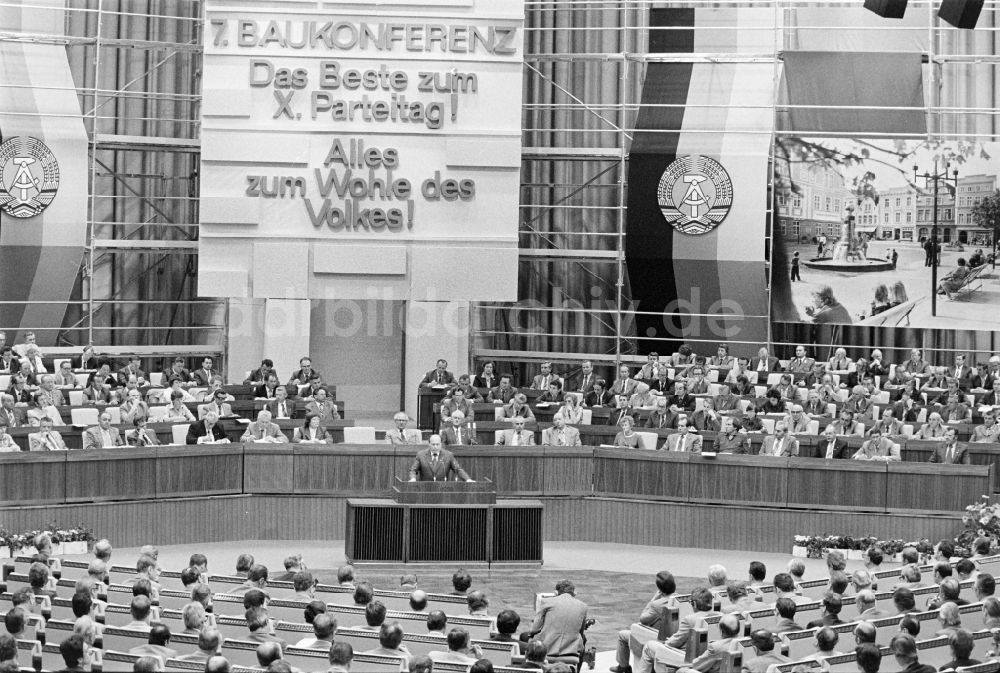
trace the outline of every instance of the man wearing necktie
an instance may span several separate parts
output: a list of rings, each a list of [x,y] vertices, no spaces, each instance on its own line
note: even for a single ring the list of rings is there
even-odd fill
[[[577,386],[575,386],[576,391],[586,395],[593,389],[594,382],[596,377],[593,372],[593,364],[589,361],[585,361],[581,366],[581,374],[579,382]]]
[[[542,432],[542,445],[547,446],[581,446],[579,430],[574,427],[566,425],[565,418],[560,414],[556,414],[553,418],[553,425]]]
[[[2,408],[0,408],[0,425],[5,425],[8,429],[21,426],[26,424],[24,411],[15,407],[15,398],[9,394],[3,394],[0,397]]]
[[[702,436],[689,433],[689,419],[685,416],[681,416],[677,422],[677,428],[678,432],[668,436],[661,448],[665,450],[680,452],[702,453]]]
[[[863,443],[860,449],[854,454],[853,459],[858,460],[873,461],[896,462],[900,462],[900,450],[898,445],[891,441],[888,437],[884,436],[874,427],[869,440]]]
[[[295,408],[294,403],[287,398],[287,389],[284,385],[275,387],[275,398],[267,402],[265,407],[270,411],[273,419],[284,419],[291,418],[295,412]]]
[[[439,359],[436,364],[436,368],[426,373],[419,385],[420,388],[444,385],[451,385],[455,383],[455,379],[452,373],[447,370],[447,361],[443,359]]]
[[[933,451],[928,462],[934,463],[951,464],[958,464],[969,465],[971,462],[967,446],[959,446],[957,439],[958,430],[954,427],[947,427],[945,434],[945,441]]]
[[[463,412],[456,410],[450,416],[451,426],[443,429],[441,433],[441,438],[444,445],[449,446],[472,445],[477,443],[474,431],[468,427],[463,427],[465,423],[465,416]]]
[[[787,425],[784,421],[780,421],[775,424],[774,437],[765,437],[761,452],[762,454],[766,455],[782,457],[797,457],[799,452],[798,442],[794,437],[789,434]]]
[[[502,431],[496,441],[496,445],[515,446],[535,446],[534,433],[525,429],[526,419],[523,417],[517,417],[512,420],[513,429],[506,430]]]
[[[833,459],[844,459],[850,457],[849,448],[844,440],[838,438],[835,429],[829,424],[823,434],[823,438],[820,445],[820,456],[828,460]]]
[[[406,435],[406,426],[410,420],[408,416],[405,412],[401,411],[395,414],[393,418],[395,428],[387,433],[388,440],[394,445],[404,445],[410,443]]]
[[[543,362],[540,366],[541,373],[533,378],[531,389],[547,390],[550,383],[558,378],[558,377],[551,373],[552,365],[548,362]]]
[[[409,481],[434,481],[461,480],[468,482],[474,481],[461,467],[451,452],[446,449],[442,448],[442,438],[438,435],[431,435],[429,439],[429,447],[419,450],[409,470]]]
[[[47,417],[43,417],[40,422],[40,431],[36,433],[31,433],[28,435],[29,451],[45,451],[66,450],[67,448],[64,441],[59,433],[53,430],[53,421]]]

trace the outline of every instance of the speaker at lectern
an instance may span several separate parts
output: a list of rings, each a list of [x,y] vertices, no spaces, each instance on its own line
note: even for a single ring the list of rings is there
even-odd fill
[[[401,504],[442,505],[491,505],[496,503],[496,488],[490,479],[476,481],[404,481],[397,477],[393,489],[394,500]]]

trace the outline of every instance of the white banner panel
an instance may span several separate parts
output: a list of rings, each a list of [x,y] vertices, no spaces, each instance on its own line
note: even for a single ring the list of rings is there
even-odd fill
[[[372,290],[390,292],[393,298],[516,300],[516,281],[523,49],[523,0],[470,0],[387,6],[378,2],[275,2],[268,5],[210,0],[206,4],[202,169],[201,269],[217,273],[201,274],[200,294],[233,296],[234,282],[214,283],[228,272],[247,271],[247,283],[236,296],[296,298],[369,297]],[[438,264],[430,251],[451,245],[475,252],[476,272],[456,284],[449,264]],[[403,286],[399,275],[373,272],[359,284],[365,263],[388,247],[397,261],[400,245],[406,251]],[[275,261],[256,244],[266,241],[295,244],[295,258]],[[276,273],[281,263],[304,266],[294,274]],[[337,243],[354,253],[326,258]],[[256,269],[254,260],[266,260],[268,269]]]

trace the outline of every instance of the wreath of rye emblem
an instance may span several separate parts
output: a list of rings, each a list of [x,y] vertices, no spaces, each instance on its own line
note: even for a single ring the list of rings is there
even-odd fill
[[[0,211],[17,218],[28,218],[38,215],[53,201],[59,186],[59,168],[54,154],[41,140],[27,136],[11,137],[0,145]]]
[[[657,193],[659,206],[667,223],[682,233],[696,235],[704,234],[714,229],[724,220],[731,210],[733,194],[732,182],[727,172],[717,160],[701,155],[688,155],[678,158],[666,168],[660,180]]]

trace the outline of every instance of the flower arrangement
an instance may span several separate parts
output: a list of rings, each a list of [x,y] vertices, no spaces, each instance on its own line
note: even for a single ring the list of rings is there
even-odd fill
[[[71,527],[59,527],[54,522],[37,529],[18,533],[13,532],[0,525],[0,549],[6,548],[12,557],[22,550],[33,546],[34,538],[40,533],[48,533],[52,542],[55,553],[64,553],[58,550],[68,543],[84,543],[88,545],[96,539],[92,530],[81,524]]]
[[[962,517],[962,529],[955,538],[956,550],[956,555],[968,556],[972,554],[973,543],[977,538],[984,537],[991,539],[993,549],[997,548],[997,541],[1000,537],[1000,502],[991,504],[989,495],[982,495],[979,501],[966,507]]]
[[[874,546],[881,548],[885,556],[892,557],[898,555],[905,547],[914,547],[921,555],[928,556],[933,555],[934,545],[926,538],[914,541],[894,540],[880,540],[874,536],[861,536],[857,537],[833,535],[795,535],[794,539],[793,554],[814,558],[823,558],[827,550],[832,549],[846,550],[848,557],[860,559],[865,551]]]

